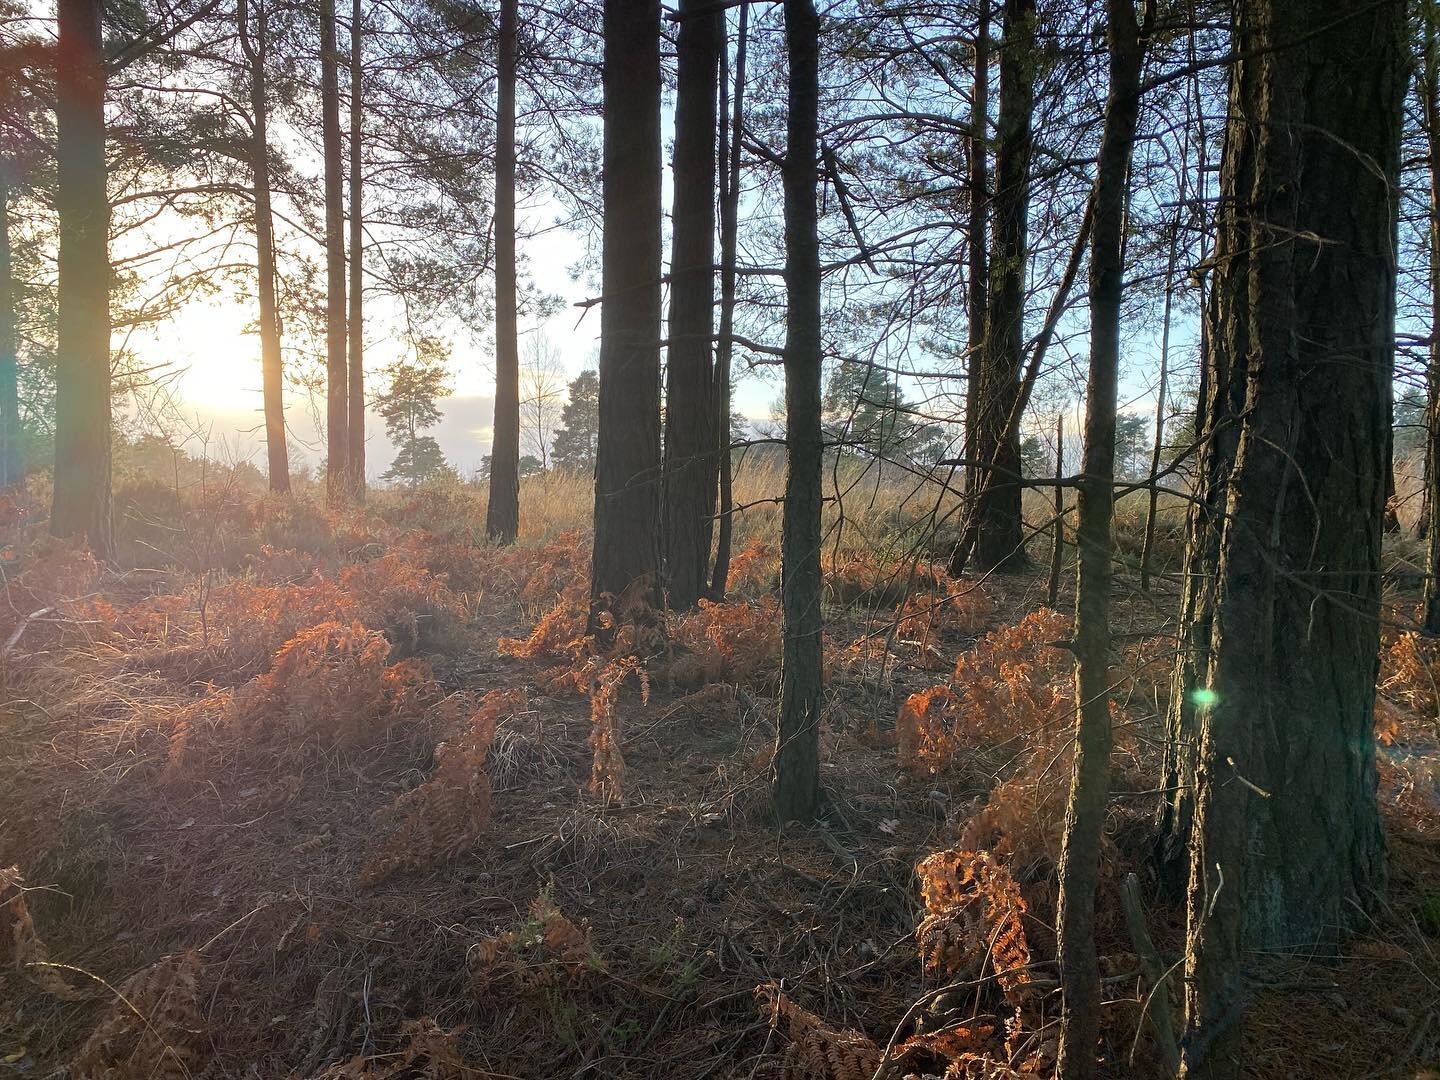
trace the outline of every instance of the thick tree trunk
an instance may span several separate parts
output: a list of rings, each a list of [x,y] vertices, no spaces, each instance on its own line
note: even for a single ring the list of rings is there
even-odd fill
[[[349,412],[346,316],[346,285],[344,176],[339,111],[336,0],[320,0],[321,90],[327,280],[326,312],[327,318],[326,352],[327,356],[327,500],[332,506],[345,502],[350,491],[348,416]]]
[[[363,37],[361,0],[352,0],[350,28],[349,237],[349,289],[347,410],[348,466],[352,497],[363,502],[365,491],[365,428],[363,301],[363,151],[362,132],[363,110]]]
[[[786,337],[784,358],[785,376],[787,470],[782,525],[782,580],[783,640],[781,710],[774,761],[773,803],[779,821],[814,819],[820,804],[818,735],[822,702],[821,523],[822,496],[821,355],[820,273],[817,211],[819,22],[812,0],[784,0],[784,18],[788,57],[787,142],[782,174],[785,228]]]
[[[976,495],[974,560],[982,569],[1015,570],[1025,566],[1020,475],[1019,434],[1009,421],[1019,399],[1023,360],[1030,163],[1033,146],[1031,123],[1035,96],[1035,0],[1005,0],[1003,10],[1003,42],[1000,54],[1000,99],[998,116],[995,191],[990,201],[993,232],[977,412],[974,459],[982,462]]]
[[[1059,868],[1058,959],[1062,983],[1062,1016],[1057,1075],[1064,1080],[1087,1080],[1095,1075],[1100,1021],[1100,976],[1095,938],[1095,906],[1103,828],[1108,803],[1113,735],[1109,710],[1110,596],[1112,586],[1115,443],[1128,178],[1137,127],[1142,51],[1133,0],[1107,0],[1110,86],[1095,185],[1090,270],[1091,357],[1087,391],[1082,477],[1078,492],[1076,541],[1079,561],[1075,631],[1077,719],[1073,769]]]
[[[0,173],[0,488],[10,488],[23,484],[24,478],[18,388],[18,356],[9,219],[10,186],[6,177]]]
[[[971,131],[969,138],[969,193],[967,255],[967,348],[966,421],[964,455],[966,459],[965,490],[973,496],[980,488],[980,473],[974,463],[979,457],[978,426],[982,408],[982,380],[989,269],[988,260],[988,200],[989,196],[988,103],[990,52],[990,0],[984,0],[979,4],[973,52],[974,74],[970,115]]]
[[[711,597],[722,600],[727,590],[733,531],[733,449],[731,445],[731,369],[733,354],[733,326],[736,301],[736,271],[748,26],[749,5],[742,5],[739,12],[733,108],[725,109],[725,85],[722,79],[721,138],[720,160],[726,172],[720,205],[720,249],[721,271],[718,353],[716,363],[716,436],[719,455],[719,515],[714,566],[710,587]]]
[[[707,0],[681,0],[677,47],[677,86],[673,167],[672,245],[666,407],[664,433],[664,525],[665,585],[669,604],[676,609],[692,608],[708,589],[717,479],[714,338],[714,254],[718,77],[724,15]]]
[[[487,525],[487,535],[503,544],[514,542],[519,530],[519,375],[515,219],[515,106],[518,18],[518,0],[501,0],[497,76],[497,122],[495,152],[495,230],[496,264],[495,292],[496,314],[496,386]]]
[[[659,567],[661,433],[660,428],[661,180],[659,0],[606,0],[604,7],[604,85],[602,295],[595,520],[592,572],[591,631],[598,629],[598,615],[604,593],[617,596],[643,579],[653,580]]]
[[[290,493],[290,483],[283,394],[283,367],[277,298],[275,257],[268,154],[268,110],[265,67],[268,47],[268,21],[262,0],[256,0],[256,32],[251,38],[246,0],[240,0],[238,7],[239,36],[250,74],[249,89],[253,123],[251,162],[257,256],[257,285],[262,365],[262,399],[265,424],[269,490],[278,493]]]
[[[105,79],[101,55],[101,4],[96,0],[59,0],[57,62],[57,210],[59,223],[55,462],[51,532],[60,537],[85,537],[96,557],[113,559],[111,476],[110,271],[108,255],[109,206],[106,188],[104,95]]]
[[[1256,0],[1238,10],[1235,45],[1242,58],[1233,82],[1220,240],[1248,228],[1245,245],[1228,244],[1217,267],[1215,335],[1207,365],[1213,385],[1244,379],[1243,403],[1227,420],[1239,433],[1222,517],[1201,521],[1220,537],[1192,536],[1192,547],[1218,551],[1208,612],[1208,667],[1193,687],[1198,746],[1193,772],[1184,1070],[1186,1076],[1229,1077],[1240,1075],[1238,1020],[1249,994],[1243,967],[1257,950],[1289,949],[1335,938],[1384,883],[1384,846],[1376,799],[1373,711],[1377,666],[1381,536],[1389,462],[1388,425],[1394,348],[1395,201],[1405,69],[1405,13],[1402,5],[1328,0]]]

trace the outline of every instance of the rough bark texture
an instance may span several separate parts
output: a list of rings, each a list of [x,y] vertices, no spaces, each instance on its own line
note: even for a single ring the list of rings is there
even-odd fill
[[[1138,119],[1141,48],[1133,0],[1108,0],[1107,9],[1110,84],[1094,193],[1090,282],[1090,356],[1082,470],[1077,506],[1078,574],[1075,631],[1077,718],[1073,770],[1059,866],[1058,959],[1062,983],[1062,1011],[1057,1076],[1065,1080],[1087,1080],[1095,1075],[1100,1022],[1101,988],[1095,937],[1095,906],[1104,821],[1108,805],[1113,737],[1110,714],[1110,596],[1112,587],[1115,442],[1128,178]]]
[[[784,19],[788,55],[787,142],[782,175],[784,198],[787,308],[785,353],[787,474],[782,527],[782,571],[783,641],[781,711],[774,762],[773,803],[779,821],[814,819],[820,800],[818,735],[822,698],[821,531],[821,471],[822,467],[820,275],[817,210],[819,21],[812,0],[784,0]]]
[[[1005,0],[1003,10],[1003,41],[1000,53],[1000,98],[997,119],[995,192],[990,200],[993,236],[975,429],[975,459],[983,463],[977,498],[974,561],[983,569],[1013,570],[1025,566],[1021,503],[1019,434],[1009,421],[1019,399],[1023,352],[1030,163],[1033,146],[1031,123],[1034,106],[1034,0]]]
[[[352,497],[363,501],[365,490],[365,429],[363,302],[363,140],[363,33],[361,0],[352,0],[350,27],[349,198],[349,287],[347,412],[348,466]]]
[[[332,505],[344,502],[350,492],[348,416],[349,410],[346,317],[346,279],[343,151],[339,115],[338,72],[335,0],[320,0],[321,90],[327,280],[326,312],[327,318],[326,352],[327,358],[327,462],[326,481],[327,499]]]
[[[249,68],[252,121],[251,165],[257,256],[257,285],[262,365],[262,399],[265,425],[269,489],[277,493],[289,493],[290,487],[283,390],[283,366],[277,298],[273,222],[270,186],[268,138],[268,109],[265,65],[268,47],[267,15],[262,3],[256,2],[256,30],[251,36],[246,0],[240,0],[237,16],[240,41]]]
[[[1394,348],[1395,198],[1405,67],[1404,6],[1351,0],[1253,0],[1237,14],[1238,71],[1233,81],[1223,183],[1208,398],[1231,408],[1206,417],[1235,429],[1234,460],[1220,515],[1201,518],[1191,546],[1219,552],[1202,610],[1209,634],[1184,644],[1209,653],[1195,715],[1194,771],[1179,780],[1192,786],[1184,1075],[1234,1077],[1240,1074],[1238,1024],[1249,994],[1243,967],[1258,950],[1286,949],[1337,937],[1384,882],[1384,849],[1376,798],[1373,711],[1377,663],[1381,533],[1389,466],[1388,425]]]
[[[24,479],[18,395],[18,365],[9,219],[10,187],[5,177],[0,174],[0,489],[20,485]]]
[[[714,566],[710,586],[711,597],[722,599],[726,593],[732,546],[733,522],[733,455],[730,420],[734,314],[736,299],[736,266],[738,243],[738,222],[749,9],[748,5],[739,8],[733,106],[727,113],[722,79],[721,144],[720,160],[726,172],[720,205],[720,254],[721,268],[719,332],[716,365],[716,435],[719,454],[719,515]]]
[[[1187,540],[1181,598],[1180,641],[1173,677],[1164,754],[1162,790],[1167,793],[1160,816],[1157,864],[1163,880],[1174,889],[1181,889],[1188,873],[1196,749],[1196,689],[1206,685],[1210,666],[1216,568],[1229,481],[1239,441],[1238,417],[1243,408],[1250,327],[1245,312],[1251,224],[1237,199],[1249,200],[1254,174],[1253,120],[1232,109],[1225,133],[1221,164],[1221,197],[1215,223],[1214,270],[1202,326],[1204,349],[1193,430],[1203,439],[1196,461],[1192,502],[1187,511]],[[1232,69],[1229,99],[1235,103],[1254,97],[1255,67],[1246,63]]]
[[[592,573],[592,630],[602,593],[618,595],[644,577],[653,579],[659,569],[660,389],[661,167],[659,21],[659,0],[606,0],[604,7],[604,84],[602,294],[595,521]]]
[[[104,97],[105,79],[101,57],[101,6],[98,0],[59,0],[58,9],[57,80],[57,210],[59,221],[57,362],[55,461],[51,532],[60,537],[84,537],[99,559],[113,558],[111,475],[111,407],[108,231],[109,209],[106,188]]]
[[[519,526],[519,376],[515,220],[515,97],[518,0],[501,0],[500,10],[496,141],[495,148],[495,227],[496,273],[495,284],[496,384],[487,523],[489,537],[507,544],[517,538]]]
[[[664,462],[664,529],[665,585],[669,604],[678,609],[693,607],[709,587],[718,462],[714,379],[714,255],[718,73],[724,16],[706,0],[681,0],[677,47],[677,85],[673,171],[674,186]]]
[[[1424,54],[1419,86],[1423,120],[1429,154],[1430,206],[1430,248],[1431,330],[1426,384],[1427,400],[1422,504],[1416,533],[1427,542],[1427,567],[1423,628],[1430,633],[1440,633],[1440,529],[1436,520],[1440,513],[1440,501],[1436,489],[1440,484],[1440,413],[1440,47],[1437,43],[1437,13],[1433,0],[1429,0],[1421,9],[1424,34]]]

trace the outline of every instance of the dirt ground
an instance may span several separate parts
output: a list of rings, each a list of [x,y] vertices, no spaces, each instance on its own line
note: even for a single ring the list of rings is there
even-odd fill
[[[502,590],[473,589],[458,638],[424,654],[445,692],[526,688],[527,705],[500,719],[487,758],[492,813],[478,840],[444,863],[361,884],[377,840],[376,815],[425,781],[444,730],[398,723],[366,746],[292,745],[283,753],[224,752],[191,772],[172,768],[174,685],[135,662],[87,687],[84,664],[112,644],[93,634],[84,650],[59,639],[8,655],[0,757],[0,867],[15,865],[25,881],[0,899],[23,898],[34,943],[0,952],[0,1076],[71,1076],[637,1078],[740,1080],[803,1075],[774,1002],[776,990],[838,1032],[849,1028],[882,1049],[934,979],[917,958],[917,861],[951,847],[994,789],[1004,754],[957,752],[944,769],[919,777],[896,766],[895,720],[908,695],[944,680],[955,656],[1040,604],[1045,583],[1041,574],[983,582],[993,606],[982,622],[917,645],[883,631],[894,610],[847,600],[830,608],[833,660],[821,759],[829,809],[820,825],[777,829],[766,813],[768,752],[773,738],[773,677],[734,687],[687,689],[653,676],[647,700],[627,685],[616,709],[625,766],[623,798],[604,800],[592,792],[592,702],[572,686],[547,689],[552,664],[499,654],[497,639],[529,632],[537,611]],[[1341,956],[1257,957],[1246,1023],[1250,1074],[1259,1077],[1434,1076],[1440,1060],[1440,832],[1412,803],[1387,805],[1392,887]],[[1147,860],[1154,791],[1120,774],[1111,831],[1113,865],[1100,904],[1114,914],[1124,872],[1138,874],[1157,946],[1167,963],[1180,956],[1182,906],[1159,888]],[[1132,943],[1115,913],[1107,936],[1106,1076],[1158,1076],[1156,1041],[1140,1019],[1146,987]],[[1121,608],[1133,641],[1161,653],[1174,593],[1127,594]],[[1125,703],[1141,761],[1158,736],[1164,675],[1136,681]],[[97,587],[117,609],[175,585],[130,575]],[[981,981],[960,995],[973,1021],[1004,1014],[994,987]],[[1059,1015],[1055,990],[1041,977],[1027,1026],[1043,1034]],[[134,999],[159,961],[168,984],[159,994],[170,1028]],[[1036,966],[1043,967],[1050,914],[1034,901],[1025,916]],[[1064,791],[1064,766],[1038,775],[1045,792]],[[55,666],[72,668],[65,696],[55,693]],[[1045,891],[1043,859],[1021,883]],[[93,1033],[109,1022],[117,1032],[106,1050]],[[866,648],[840,647],[875,632]],[[186,684],[202,695],[203,671]]]

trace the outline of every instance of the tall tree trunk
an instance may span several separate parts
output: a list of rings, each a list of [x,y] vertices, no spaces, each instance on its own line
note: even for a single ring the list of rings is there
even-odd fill
[[[257,257],[257,284],[262,365],[262,397],[266,436],[269,490],[278,493],[290,493],[290,482],[283,393],[283,367],[276,284],[276,272],[268,154],[268,110],[265,66],[268,48],[268,19],[262,0],[256,0],[256,32],[251,38],[246,0],[239,0],[237,15],[240,42],[249,68],[252,123],[251,163]]]
[[[113,559],[111,473],[110,270],[108,255],[109,206],[106,188],[104,93],[105,81],[101,50],[102,5],[96,0],[59,0],[57,62],[57,209],[59,224],[55,461],[51,532],[60,537],[85,537],[97,558]]]
[[[722,79],[721,138],[720,160],[726,170],[720,206],[720,250],[721,272],[718,350],[716,365],[716,435],[719,454],[719,488],[720,510],[714,566],[710,589],[713,598],[722,600],[727,590],[733,531],[733,452],[731,433],[731,369],[733,354],[733,328],[736,299],[736,271],[748,27],[748,4],[739,9],[733,104],[731,111],[725,108],[725,84]]]
[[[660,517],[659,490],[661,455],[660,406],[661,229],[660,36],[658,0],[604,0],[604,83],[602,293],[595,520],[592,568],[591,631],[598,630],[603,594],[618,595],[645,579],[653,582],[659,568]]]
[[[1430,338],[1426,384],[1425,437],[1422,504],[1417,535],[1427,541],[1427,571],[1424,604],[1423,627],[1428,633],[1440,633],[1440,532],[1436,519],[1440,512],[1440,416],[1440,47],[1437,43],[1437,23],[1440,19],[1434,0],[1426,0],[1420,11],[1424,36],[1424,52],[1420,80],[1423,124],[1427,141],[1430,189],[1429,256],[1429,282],[1431,294]]]
[[[976,427],[975,459],[982,463],[974,515],[976,531],[973,558],[983,569],[1014,570],[1025,566],[1020,475],[1019,435],[1009,422],[1019,397],[1023,361],[1030,161],[1034,144],[1031,125],[1035,94],[1035,0],[1004,0],[995,189],[990,201],[993,231],[993,253],[990,263]]]
[[[497,73],[497,123],[495,153],[496,337],[496,385],[487,525],[488,536],[504,544],[514,542],[519,530],[519,357],[518,353],[515,212],[515,105],[518,21],[518,0],[501,0]]]
[[[1055,479],[1057,483],[1053,491],[1053,505],[1054,525],[1047,591],[1047,603],[1052,609],[1057,605],[1062,571],[1065,538],[1064,521],[1065,514],[1064,489],[1059,482],[1064,474],[1064,408],[1057,413],[1056,431]]]
[[[1115,444],[1127,189],[1138,118],[1142,50],[1133,0],[1108,0],[1106,7],[1110,86],[1095,184],[1090,269],[1091,356],[1087,392],[1082,475],[1078,493],[1076,538],[1079,561],[1074,639],[1076,662],[1076,733],[1073,770],[1060,859],[1057,952],[1062,984],[1062,1018],[1057,1075],[1064,1080],[1087,1080],[1095,1075],[1100,1021],[1100,976],[1095,938],[1095,906],[1104,820],[1108,803],[1113,735],[1109,710],[1110,596],[1112,588]]]
[[[18,396],[18,353],[9,221],[10,187],[4,163],[0,163],[0,488],[12,488],[24,482],[24,468]]]
[[[1404,6],[1352,0],[1255,0],[1239,8],[1236,28],[1237,74],[1232,85],[1221,237],[1247,229],[1245,246],[1229,245],[1217,267],[1217,336],[1206,362],[1215,383],[1244,379],[1243,407],[1228,421],[1240,431],[1222,519],[1208,522],[1220,538],[1192,537],[1192,545],[1218,547],[1209,617],[1208,672],[1196,687],[1198,740],[1190,860],[1184,1075],[1229,1078],[1240,1074],[1238,1019],[1249,993],[1242,968],[1257,950],[1286,949],[1334,938],[1384,884],[1384,844],[1376,799],[1373,712],[1377,667],[1381,535],[1385,503],[1394,331],[1397,183],[1406,53]]]
[[[724,15],[708,0],[680,0],[677,40],[677,84],[673,164],[672,251],[664,451],[664,530],[665,584],[670,605],[678,610],[693,607],[708,587],[716,494],[717,466],[714,395],[714,253],[718,74]]]
[[[1167,264],[1162,314],[1159,370],[1157,378],[1155,424],[1149,473],[1151,486],[1147,496],[1147,508],[1140,560],[1140,587],[1142,592],[1149,592],[1151,569],[1157,524],[1158,498],[1159,492],[1157,486],[1164,446],[1165,416],[1168,388],[1168,355],[1174,295],[1173,280],[1177,259],[1179,220],[1177,213],[1176,235],[1172,237]],[[1183,205],[1184,190],[1182,185],[1181,200]]]
[[[350,490],[348,417],[349,412],[346,317],[346,284],[344,184],[338,86],[338,61],[336,37],[336,0],[320,0],[321,90],[327,280],[326,312],[327,316],[327,500],[332,506],[345,502]]]
[[[818,147],[819,20],[812,0],[783,0],[788,61],[787,142],[782,172],[785,230],[786,340],[784,349],[787,468],[782,524],[782,588],[783,632],[781,709],[774,760],[773,803],[779,821],[814,819],[820,804],[818,735],[822,702],[821,523],[822,496],[821,359],[822,354],[817,192]]]
[[[353,0],[350,26],[349,257],[348,381],[347,385],[348,465],[352,497],[363,502],[366,487],[365,464],[365,428],[363,301],[364,264],[363,259],[363,145],[362,136],[363,106],[363,33],[361,0]]]
[[[967,348],[966,425],[964,446],[966,491],[973,496],[980,489],[980,474],[974,463],[979,456],[978,427],[982,406],[982,380],[986,313],[988,302],[988,200],[989,196],[988,103],[990,52],[990,0],[980,0],[973,48],[974,74],[970,115],[971,131],[969,138],[969,197],[967,251]]]
[[[1197,742],[1197,706],[1209,677],[1215,596],[1214,569],[1218,562],[1229,482],[1239,442],[1239,416],[1243,410],[1249,350],[1249,324],[1244,313],[1245,291],[1252,240],[1249,217],[1239,212],[1240,200],[1248,200],[1254,182],[1253,119],[1232,110],[1226,124],[1220,167],[1220,195],[1214,229],[1213,278],[1205,298],[1201,330],[1202,361],[1193,427],[1200,444],[1192,485],[1194,497],[1187,508],[1187,537],[1180,607],[1180,641],[1171,682],[1161,788],[1166,794],[1161,806],[1156,861],[1162,882],[1172,889],[1183,889],[1189,865]],[[1255,100],[1253,65],[1231,68],[1229,101]]]

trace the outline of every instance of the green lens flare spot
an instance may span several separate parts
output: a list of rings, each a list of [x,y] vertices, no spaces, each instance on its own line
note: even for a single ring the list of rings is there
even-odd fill
[[[1208,688],[1197,688],[1191,692],[1192,703],[1198,708],[1210,708],[1218,704],[1219,696],[1215,691]]]

